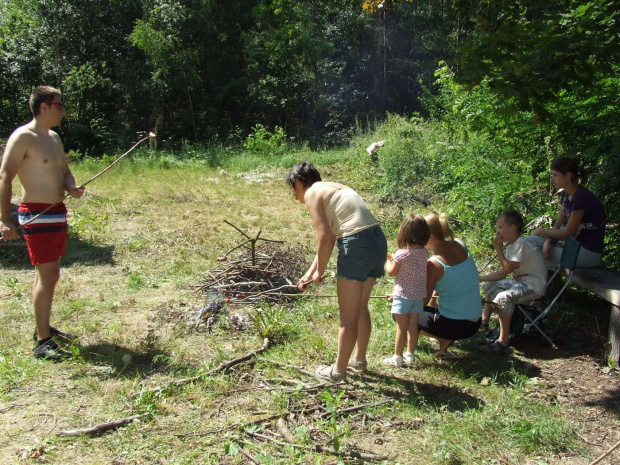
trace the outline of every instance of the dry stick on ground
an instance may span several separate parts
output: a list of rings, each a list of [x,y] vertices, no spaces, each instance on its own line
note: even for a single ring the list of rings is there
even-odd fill
[[[319,379],[316,374],[310,371],[309,371],[297,366],[287,364],[269,359],[263,358],[262,360],[271,364],[285,368],[295,369],[296,370],[313,378],[318,379]]]
[[[249,452],[242,448],[240,448],[239,451],[249,460],[253,463],[256,464],[261,465],[261,463],[250,455]]]
[[[320,418],[326,418],[334,414],[338,415],[339,414],[347,413],[359,410],[370,407],[378,406],[394,402],[394,400],[392,399],[382,401],[378,402],[369,404],[364,404],[348,408],[342,409],[338,409],[334,412],[327,412],[320,415]]]
[[[591,465],[595,465],[597,464],[607,457],[616,449],[620,446],[620,441],[619,441],[606,452],[594,461],[589,464]]]
[[[155,393],[159,393],[170,387],[176,387],[199,380],[207,376],[209,376],[219,372],[225,371],[234,366],[245,361],[249,360],[258,354],[267,350],[270,346],[270,342],[268,338],[264,338],[262,347],[230,361],[224,362],[215,368],[202,375],[182,379],[174,381],[156,387],[150,390]]]
[[[297,387],[301,386],[300,390],[315,389],[329,385],[326,383],[322,383],[311,385],[302,381],[297,379],[275,378],[270,378],[266,381],[282,384],[284,384]]]
[[[389,456],[371,453],[367,453],[352,451],[347,452],[339,451],[317,444],[310,446],[306,446],[288,442],[284,442],[276,440],[268,436],[246,430],[244,434],[256,439],[265,440],[284,447],[289,447],[318,452],[322,452],[341,457],[346,457],[372,461],[378,461],[387,460]]]
[[[246,428],[255,425],[271,421],[289,415],[285,412],[258,419],[248,423],[238,423],[217,429],[194,433],[189,433],[177,434],[174,436],[182,438],[188,437],[188,438],[208,436],[209,435],[216,434],[240,428]]]
[[[279,418],[276,422],[276,428],[278,432],[286,441],[290,442],[294,442],[294,437],[287,425],[285,420],[283,418]]]
[[[151,413],[144,413],[146,414],[135,415],[121,419],[97,425],[89,428],[79,429],[60,431],[56,436],[67,437],[71,437],[83,435],[99,435],[107,431],[119,428],[128,424],[134,421],[151,415]]]

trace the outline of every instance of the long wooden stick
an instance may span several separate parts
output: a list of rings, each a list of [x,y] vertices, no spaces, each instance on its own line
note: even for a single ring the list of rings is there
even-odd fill
[[[151,412],[139,415],[135,415],[114,421],[97,425],[89,428],[60,431],[56,436],[69,437],[73,437],[83,435],[99,435],[107,431],[124,426],[134,421],[151,415]]]
[[[79,187],[78,190],[84,187],[91,182],[96,179],[109,170],[118,163],[142,143],[148,139],[153,139],[157,137],[154,133],[150,132],[148,135],[139,141],[132,147],[111,164],[103,170],[91,178]],[[65,200],[72,195],[67,193],[62,199],[55,203],[50,205],[38,214],[31,218],[27,221],[18,226],[18,230],[26,226],[41,216],[46,213],[51,209]]]

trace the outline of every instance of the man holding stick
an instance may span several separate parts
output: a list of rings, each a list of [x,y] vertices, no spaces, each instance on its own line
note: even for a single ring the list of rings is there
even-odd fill
[[[55,288],[60,276],[60,258],[65,254],[67,234],[67,212],[63,201],[65,190],[74,198],[80,198],[84,191],[83,187],[78,188],[68,165],[63,145],[58,134],[50,129],[59,125],[66,113],[61,98],[61,92],[51,87],[42,86],[33,89],[29,103],[34,118],[31,122],[16,129],[8,139],[0,170],[0,232],[3,241],[18,238],[18,228],[10,220],[10,207],[13,179],[17,176],[22,186],[22,202],[19,208],[19,220],[22,225],[31,261],[36,270],[33,291],[33,301],[36,324],[34,357],[59,361],[70,354],[61,350],[51,336],[56,336],[67,339],[73,337],[49,326]],[[57,202],[53,207],[38,217],[34,217]]]

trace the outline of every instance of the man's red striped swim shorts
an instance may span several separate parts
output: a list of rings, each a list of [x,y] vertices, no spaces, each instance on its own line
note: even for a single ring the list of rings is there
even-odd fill
[[[35,265],[58,261],[66,252],[67,232],[67,211],[64,203],[59,203],[23,228],[24,236],[27,244],[32,265]],[[21,203],[18,210],[19,224],[25,223],[47,208],[51,204],[35,203]]]

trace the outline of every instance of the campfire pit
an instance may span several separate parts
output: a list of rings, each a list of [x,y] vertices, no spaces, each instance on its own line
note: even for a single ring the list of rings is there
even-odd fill
[[[208,276],[198,289],[204,296],[206,301],[205,305],[196,310],[190,324],[197,326],[205,324],[209,329],[226,310],[227,305],[249,305],[269,303],[276,304],[284,304],[291,303],[296,295],[301,293],[295,284],[306,268],[306,260],[301,247],[286,246],[284,242],[261,238],[262,229],[255,237],[251,237],[229,222],[224,221],[245,236],[246,240],[235,246],[217,260],[222,264],[207,272]],[[239,314],[229,315],[232,324],[241,328],[247,323]]]

